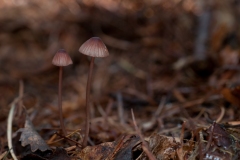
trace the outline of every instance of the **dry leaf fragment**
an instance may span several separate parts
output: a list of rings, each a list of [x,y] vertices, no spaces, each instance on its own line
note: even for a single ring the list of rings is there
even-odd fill
[[[34,152],[39,149],[41,151],[51,150],[50,148],[38,133],[35,129],[33,125],[28,116],[26,116],[26,119],[24,128],[19,129],[18,132],[22,132],[21,136],[20,137],[21,144],[23,147],[29,144],[31,147],[31,151]]]
[[[78,155],[77,157],[83,160],[103,160],[107,158],[109,154],[113,152],[114,148],[114,142],[105,142],[107,143],[103,143],[95,146],[88,146],[86,147],[82,150],[81,151]]]
[[[210,136],[212,133],[212,139],[215,145],[219,147],[223,147],[225,149],[229,149],[232,145],[233,147],[233,142],[234,142],[230,134],[220,125],[216,123],[215,124],[210,126],[207,131],[207,132]]]
[[[132,159],[132,152],[134,145],[135,147],[138,142],[139,144],[139,137],[138,137],[134,135],[123,135],[119,140],[112,142],[108,142],[104,143],[94,146],[88,146],[83,149],[77,156],[79,158],[83,160],[127,160]]]
[[[173,140],[175,139],[173,137],[169,137],[157,134],[158,133],[154,133],[149,139],[149,146],[150,150],[157,159],[165,160],[174,159],[175,159],[176,155],[177,155],[177,151],[180,146],[180,140],[178,139]],[[139,158],[139,160],[146,160],[147,158],[148,157],[144,154],[142,154]],[[176,141],[178,142],[175,142]]]
[[[121,148],[116,155],[114,159],[115,160],[128,160],[133,159],[133,151],[132,151],[135,146],[139,143],[140,139],[138,136],[132,135],[133,136],[129,136],[125,137],[127,138],[127,142],[126,140],[121,147]]]

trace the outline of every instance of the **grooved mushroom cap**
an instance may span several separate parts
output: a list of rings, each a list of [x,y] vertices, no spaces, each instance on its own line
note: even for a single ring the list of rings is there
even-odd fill
[[[59,49],[58,51],[53,58],[52,63],[53,65],[60,66],[67,66],[73,63],[72,62],[72,61],[70,57],[67,52],[63,49]]]
[[[98,37],[93,37],[91,38],[84,43],[83,43],[79,49],[79,52],[88,56],[95,57],[105,57],[109,55],[109,53],[105,45],[102,40]]]

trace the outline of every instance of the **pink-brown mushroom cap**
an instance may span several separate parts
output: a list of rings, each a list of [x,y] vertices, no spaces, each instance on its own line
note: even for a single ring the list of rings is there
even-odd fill
[[[53,58],[52,63],[53,64],[57,66],[67,66],[73,63],[71,58],[68,54],[64,49],[62,49],[58,50],[58,51]]]
[[[102,40],[98,37],[93,37],[91,38],[84,43],[83,43],[79,49],[79,52],[88,56],[95,57],[105,57],[109,55],[109,53],[105,45]]]

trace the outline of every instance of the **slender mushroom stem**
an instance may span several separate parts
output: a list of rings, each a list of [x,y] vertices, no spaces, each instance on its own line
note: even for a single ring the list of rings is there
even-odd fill
[[[94,59],[96,58],[92,57],[91,58],[90,67],[89,71],[87,84],[86,95],[86,119],[85,130],[85,134],[83,142],[83,147],[86,147],[87,146],[87,142],[89,134],[90,119],[89,115],[90,111],[89,101],[90,95],[90,88],[92,79],[92,75],[94,64]]]
[[[62,111],[62,69],[63,71],[62,66],[60,66],[59,69],[59,84],[58,99],[59,114],[60,119],[60,123],[61,129],[64,135],[65,135],[66,137],[67,133],[64,126]]]

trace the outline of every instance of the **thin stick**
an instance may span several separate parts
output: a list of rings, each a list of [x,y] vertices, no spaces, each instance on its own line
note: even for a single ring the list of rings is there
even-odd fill
[[[181,142],[181,146],[183,149],[183,145],[184,141],[183,142],[184,138],[184,133],[186,122],[185,120],[182,124],[181,134],[180,137]]]
[[[73,150],[76,149],[76,146],[69,146],[71,147],[64,148],[68,153]]]
[[[181,135],[180,136],[181,148],[177,150],[178,152],[178,156],[180,160],[183,160],[184,158],[183,148],[184,142],[184,133],[186,122],[185,120],[182,124]]]
[[[163,109],[166,102],[166,98],[167,100],[166,96],[163,96],[161,99],[161,100],[156,111],[154,115],[154,118],[158,117],[162,112]]]
[[[76,141],[73,140],[65,136],[63,136],[60,134],[56,132],[55,134],[59,136],[64,139],[66,139],[74,143],[75,143],[76,146],[80,147],[82,145]]]
[[[204,138],[203,137],[202,131],[200,131],[198,135],[197,133],[198,137],[197,135],[197,139],[199,139],[198,142],[199,140],[199,145],[198,143],[199,149],[198,148],[199,151],[199,159],[202,160],[203,160],[204,154],[206,153],[203,153],[203,149],[202,142]]]
[[[7,128],[7,132],[8,146],[13,159],[16,160],[17,160],[17,158],[14,152],[12,142],[12,126],[13,116],[15,108],[16,107],[14,101],[11,105],[11,107],[8,117]]]
[[[17,160],[17,158],[14,152],[12,142],[12,125],[13,117],[16,105],[16,103],[21,103],[19,104],[23,103],[19,101],[22,101],[24,90],[24,85],[22,81],[20,81],[19,84],[20,85],[19,88],[19,97],[15,98],[13,102],[11,104],[11,108],[8,116],[7,125],[7,135],[8,145],[10,152],[11,155],[14,160]],[[22,107],[21,105],[20,108]]]
[[[50,138],[53,139],[51,141],[50,140],[46,143],[49,145],[56,143],[65,139],[64,138],[61,138],[54,141],[53,141],[55,138]],[[69,134],[69,135],[66,135],[65,137],[69,137],[75,133],[81,130],[80,129],[76,130]],[[54,135],[56,135],[57,136],[57,134],[54,133]],[[59,134],[58,134],[59,135]],[[75,145],[75,144],[74,145]]]
[[[58,105],[59,111],[60,123],[61,129],[64,135],[66,136],[67,134],[67,132],[66,132],[63,120],[62,105],[62,68],[60,65],[59,70],[59,85],[58,100]]]
[[[90,112],[89,97],[90,99],[90,90],[92,78],[92,74],[94,65],[94,59],[96,58],[92,57],[91,58],[90,67],[89,71],[87,84],[86,95],[86,119],[85,130],[85,134],[83,142],[83,147],[86,147],[87,146],[87,142],[89,134],[90,120],[89,114]]]
[[[205,154],[207,152],[211,145],[213,138],[213,134],[216,122],[214,121],[211,127],[210,134],[207,145],[205,150]]]
[[[221,111],[221,112],[219,116],[216,121],[216,123],[220,123],[220,122],[224,116],[225,112],[225,108],[222,106],[220,107]]]
[[[5,160],[7,156],[9,153],[9,151],[4,151],[6,152],[1,153],[0,158],[1,160]]]
[[[149,151],[149,149],[148,145],[145,141],[136,123],[135,118],[133,111],[133,109],[131,109],[132,118],[135,129],[137,133],[141,140],[142,144],[142,148],[144,152],[145,152],[150,160],[156,160],[155,156]]]

